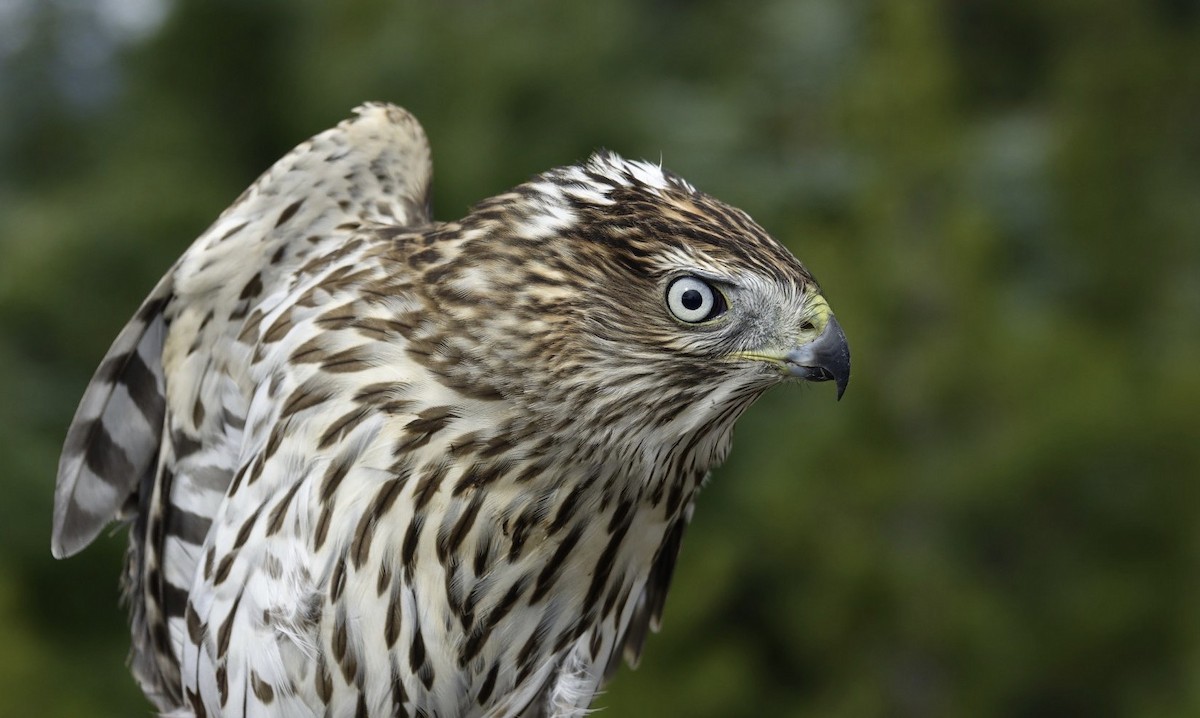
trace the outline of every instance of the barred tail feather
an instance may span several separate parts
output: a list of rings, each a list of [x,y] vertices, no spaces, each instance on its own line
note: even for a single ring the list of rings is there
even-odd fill
[[[58,467],[51,548],[56,559],[70,556],[88,546],[110,521],[126,516],[126,508],[143,478],[155,471],[165,412],[164,381],[161,358],[166,329],[163,311],[172,293],[171,273],[167,274],[118,336],[88,385],[68,432]]]

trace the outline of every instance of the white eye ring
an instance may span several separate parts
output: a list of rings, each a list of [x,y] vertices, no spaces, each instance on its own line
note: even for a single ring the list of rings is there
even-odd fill
[[[709,283],[692,276],[684,276],[672,281],[667,290],[666,299],[669,310],[679,320],[689,323],[698,323],[715,317],[724,311],[724,299]]]

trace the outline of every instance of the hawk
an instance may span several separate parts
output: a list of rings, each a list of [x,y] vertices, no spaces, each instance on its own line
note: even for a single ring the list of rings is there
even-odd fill
[[[657,629],[678,549],[699,487],[728,453],[735,420],[767,389],[785,380],[834,380],[840,398],[851,366],[845,337],[811,273],[753,220],[658,166],[601,151],[580,164],[552,170],[476,206],[457,223],[430,219],[431,152],[423,129],[409,112],[387,104],[366,104],[347,120],[300,145],[261,176],[172,266],[117,338],[87,387],[67,436],[58,471],[51,545],[56,558],[80,552],[112,520],[130,523],[123,585],[131,611],[131,672],[157,709],[172,716],[580,716],[623,657],[636,662],[648,631]]]

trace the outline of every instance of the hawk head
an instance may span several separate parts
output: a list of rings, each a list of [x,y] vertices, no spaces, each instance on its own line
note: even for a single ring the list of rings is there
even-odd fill
[[[809,270],[746,214],[715,199],[659,166],[600,151],[583,164],[552,170],[479,205],[457,226],[459,251],[453,261],[431,269],[439,275],[427,284],[440,294],[438,305],[453,317],[452,323],[470,332],[457,347],[449,337],[440,340],[455,362],[445,370],[464,373],[463,384],[485,384],[555,422],[582,422],[600,437],[628,439],[649,429],[662,434],[639,443],[652,446],[667,437],[732,425],[734,419],[768,387],[785,380],[834,381],[839,399],[849,380],[850,359],[846,338]]]

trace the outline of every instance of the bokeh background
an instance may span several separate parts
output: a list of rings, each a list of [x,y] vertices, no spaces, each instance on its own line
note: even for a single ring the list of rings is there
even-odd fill
[[[840,405],[827,385],[774,391],[741,422],[733,456],[705,492],[682,555],[662,634],[651,640],[639,670],[624,669],[600,702],[611,716],[1200,716],[1200,3],[1193,0],[870,0],[507,2],[156,0],[0,0],[0,716],[146,716],[150,711],[123,668],[127,641],[116,583],[124,537],[119,533],[67,562],[52,562],[47,546],[56,455],[77,400],[111,340],[171,261],[274,159],[367,99],[395,100],[419,115],[434,143],[436,216],[457,219],[471,203],[601,146],[664,163],[709,192],[745,209],[792,248],[821,280],[854,348],[854,380]]]

